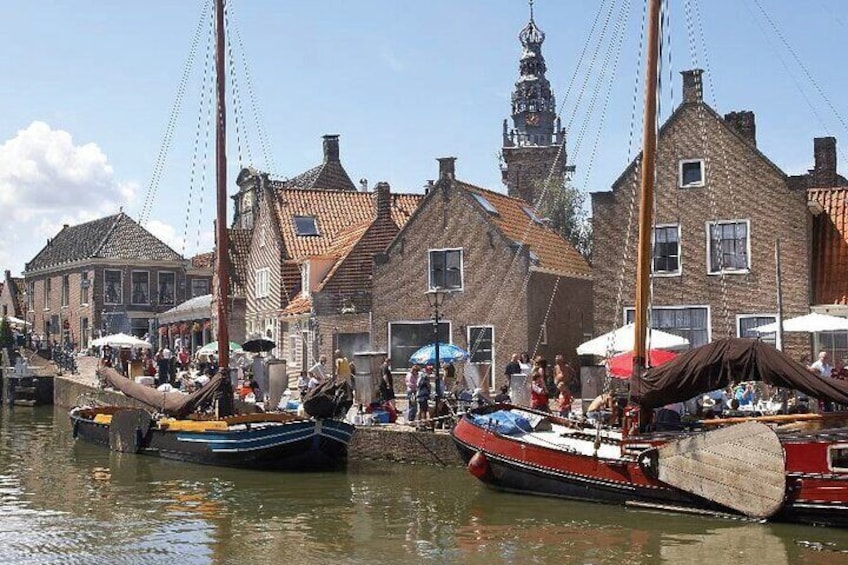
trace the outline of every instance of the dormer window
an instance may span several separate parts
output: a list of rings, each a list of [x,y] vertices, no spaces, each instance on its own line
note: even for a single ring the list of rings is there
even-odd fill
[[[294,216],[294,222],[296,235],[301,236],[315,236],[319,235],[315,217],[311,216]]]
[[[681,160],[679,163],[679,188],[703,187],[705,183],[704,164],[703,159],[693,159],[691,160]]]
[[[485,196],[476,193],[472,193],[474,197],[478,202],[482,206],[486,212],[492,215],[499,215],[498,211]]]
[[[533,209],[527,206],[522,206],[522,209],[529,218],[534,222],[541,225],[544,225],[544,222]]]

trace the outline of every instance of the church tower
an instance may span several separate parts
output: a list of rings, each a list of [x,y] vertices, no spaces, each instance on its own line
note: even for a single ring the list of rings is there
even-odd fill
[[[534,21],[533,0],[530,0],[530,20],[518,35],[523,48],[519,64],[519,76],[512,94],[512,128],[508,128],[508,119],[503,121],[503,146],[501,156],[502,181],[507,187],[509,196],[520,197],[535,206],[550,175],[547,191],[558,190],[563,184],[566,172],[570,168],[566,166],[565,133],[558,118],[555,98],[545,74],[547,69],[541,48],[545,35]]]

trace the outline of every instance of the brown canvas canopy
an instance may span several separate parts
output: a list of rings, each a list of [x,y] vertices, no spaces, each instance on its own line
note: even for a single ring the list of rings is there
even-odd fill
[[[694,349],[661,366],[648,370],[642,378],[636,396],[640,405],[646,408],[657,408],[670,403],[686,401],[697,395],[728,386],[732,383],[744,381],[762,381],[770,385],[797,390],[813,397],[848,405],[848,382],[830,378],[823,378],[810,372],[802,365],[773,347],[758,340],[737,338],[726,338]]]
[[[219,400],[219,416],[223,417],[233,415],[233,395],[232,386],[227,376],[220,372],[214,375],[207,384],[191,394],[187,395],[177,392],[161,392],[151,387],[139,384],[123,376],[112,368],[101,368],[100,372],[109,384],[126,395],[147,405],[168,416],[180,418],[211,405],[215,400]]]

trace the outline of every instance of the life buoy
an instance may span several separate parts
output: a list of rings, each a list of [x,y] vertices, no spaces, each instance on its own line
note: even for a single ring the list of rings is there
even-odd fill
[[[470,473],[477,478],[482,480],[489,472],[489,466],[487,458],[482,451],[477,451],[470,459],[467,465],[467,467]]]

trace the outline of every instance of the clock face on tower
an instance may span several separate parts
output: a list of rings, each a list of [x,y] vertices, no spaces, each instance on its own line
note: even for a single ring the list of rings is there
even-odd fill
[[[526,117],[526,124],[530,126],[537,126],[539,123],[539,114],[537,113],[528,113]]]

